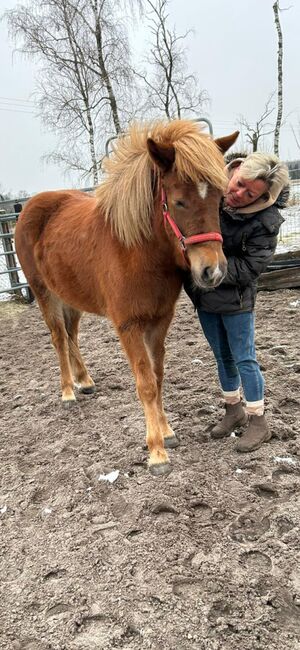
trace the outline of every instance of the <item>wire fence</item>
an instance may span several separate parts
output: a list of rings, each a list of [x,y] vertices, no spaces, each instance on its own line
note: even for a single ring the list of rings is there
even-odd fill
[[[300,251],[300,203],[295,206],[289,207],[282,211],[282,215],[285,220],[280,229],[277,246],[276,253],[285,253],[289,252]]]
[[[300,203],[300,177],[299,179],[291,180],[290,187],[290,204],[296,203]]]

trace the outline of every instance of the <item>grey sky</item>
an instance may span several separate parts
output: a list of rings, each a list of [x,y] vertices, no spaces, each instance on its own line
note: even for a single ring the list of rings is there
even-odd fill
[[[201,87],[206,89],[211,99],[208,115],[212,122],[216,136],[229,133],[238,128],[238,120],[241,113],[252,123],[261,116],[267,100],[277,83],[277,38],[272,7],[274,0],[169,0],[170,23],[175,25],[177,33],[183,33],[188,29],[194,29],[188,40],[189,69],[198,74]],[[5,22],[0,25],[0,115],[0,139],[1,147],[0,170],[0,191],[16,191],[23,189],[32,192],[48,189],[77,186],[77,179],[64,176],[59,168],[42,162],[41,157],[55,147],[55,139],[51,133],[47,133],[35,114],[33,98],[35,65],[32,61],[25,61],[17,54],[13,54],[13,48],[8,39]],[[300,12],[300,0],[291,0],[292,4],[281,0],[281,7],[291,7],[280,14],[284,43],[284,112],[286,121],[281,131],[280,154],[283,159],[300,158],[300,152],[296,145],[291,126],[300,131],[299,46]],[[0,13],[15,6],[16,0],[0,0]],[[138,44],[138,51],[141,55],[144,32],[140,33],[140,40],[135,29],[135,40]],[[264,143],[265,149],[270,148],[270,139]],[[237,147],[242,148],[243,142],[240,137]]]

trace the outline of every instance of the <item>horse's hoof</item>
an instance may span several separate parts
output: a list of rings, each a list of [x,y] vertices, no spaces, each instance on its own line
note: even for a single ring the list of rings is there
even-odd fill
[[[72,408],[73,406],[77,404],[77,401],[73,399],[74,400],[62,400],[62,404],[63,408],[67,410]]]
[[[85,386],[79,388],[80,393],[87,394],[92,394],[96,392],[96,387],[93,385],[89,386],[83,387]]]
[[[153,464],[149,466],[150,473],[154,476],[156,477],[161,476],[167,476],[172,470],[172,466],[168,463],[162,463],[160,464]]]
[[[164,447],[167,448],[172,449],[177,447],[181,444],[180,443],[177,437],[175,435],[173,436],[169,436],[164,438]]]

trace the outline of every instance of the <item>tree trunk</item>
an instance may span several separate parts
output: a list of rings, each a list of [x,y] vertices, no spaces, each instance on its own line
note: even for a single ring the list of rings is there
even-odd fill
[[[278,100],[278,104],[277,117],[274,135],[274,153],[279,156],[279,143],[280,129],[282,120],[283,108],[283,93],[282,78],[283,74],[282,71],[283,49],[283,43],[282,32],[279,17],[279,0],[276,0],[273,6],[275,21],[278,37],[278,54],[277,58],[278,86],[277,94]]]
[[[110,105],[112,113],[112,117],[116,133],[118,135],[121,131],[121,126],[118,111],[117,103],[109,75],[108,74],[103,56],[102,41],[102,33],[101,26],[98,13],[97,13],[96,4],[94,9],[95,21],[95,32],[97,47],[98,62],[103,82],[107,90]]]

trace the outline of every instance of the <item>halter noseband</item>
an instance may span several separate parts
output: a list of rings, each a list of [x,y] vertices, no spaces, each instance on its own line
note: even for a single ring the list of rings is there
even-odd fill
[[[222,243],[223,239],[221,234],[217,232],[211,232],[193,235],[186,237],[183,235],[175,222],[171,216],[168,208],[166,194],[164,188],[162,188],[161,195],[164,219],[165,225],[167,221],[168,222],[172,230],[179,241],[184,254],[185,254],[187,246],[191,244],[201,243],[209,241],[218,241]]]

